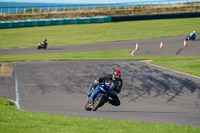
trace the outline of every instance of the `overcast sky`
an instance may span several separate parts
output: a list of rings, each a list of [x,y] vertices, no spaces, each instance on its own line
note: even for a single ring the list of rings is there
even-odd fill
[[[29,2],[44,3],[120,3],[131,2],[146,1],[154,1],[152,0],[0,0],[0,2]]]

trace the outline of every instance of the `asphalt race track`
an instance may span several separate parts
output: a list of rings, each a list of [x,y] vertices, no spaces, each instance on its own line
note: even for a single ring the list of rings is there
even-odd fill
[[[18,103],[20,109],[24,110],[60,114],[64,114],[85,117],[98,117],[112,119],[164,123],[171,123],[181,125],[185,125],[200,126],[200,78],[158,67],[141,61],[127,60],[102,60],[98,61],[61,61],[39,62],[29,62],[13,63],[13,67],[14,71],[12,76],[0,76],[0,97],[8,98]],[[59,52],[86,51],[112,49],[134,49],[136,41],[139,45],[139,50],[134,53],[135,56],[140,55],[183,55],[200,56],[200,49],[199,40],[187,42],[187,47],[183,47],[184,36],[179,36],[177,37],[168,37],[156,39],[137,40],[131,41],[116,42],[81,45],[76,46],[50,47],[46,50],[36,50],[36,48],[28,48],[22,49],[18,48],[4,49],[0,49],[0,55],[9,54],[17,54],[28,53]],[[119,95],[122,104],[118,107],[106,104],[95,112],[91,112],[85,111],[84,106],[86,99],[86,94],[91,82],[100,76],[111,73],[114,68],[117,68],[121,70],[124,83],[122,91]],[[158,48],[161,40],[164,44],[162,49]]]
[[[150,39],[140,40],[136,40],[113,42],[98,43],[92,44],[76,45],[53,47],[49,45],[47,49],[45,50],[37,50],[37,45],[36,47],[26,48],[16,48],[4,49],[0,49],[0,55],[17,54],[21,54],[42,53],[55,53],[72,52],[93,51],[103,50],[124,49],[135,49],[136,43],[138,43],[139,49],[138,51],[134,53],[135,56],[144,55],[149,56],[147,55],[156,56],[163,56],[167,55],[176,56],[200,56],[200,34],[197,34],[197,39],[194,41],[187,41],[187,47],[183,47],[184,43],[185,36],[166,37],[160,38]],[[160,49],[160,44],[161,40],[163,43],[163,47],[164,48]]]

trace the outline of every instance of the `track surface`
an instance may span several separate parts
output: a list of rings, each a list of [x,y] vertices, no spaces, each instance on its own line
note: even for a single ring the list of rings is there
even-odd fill
[[[21,109],[24,110],[35,111],[49,113],[63,114],[87,117],[99,117],[104,118],[126,120],[150,122],[170,123],[184,125],[200,126],[200,78],[191,76],[154,66],[144,62],[138,61],[123,60],[119,61],[114,60],[110,61],[103,60],[101,61],[65,61],[43,62],[26,62],[14,64],[14,74],[10,77],[0,77],[0,97],[4,97],[16,101],[16,88],[18,88],[19,104]],[[199,56],[199,52],[195,53],[200,47],[199,41],[188,41],[188,47],[183,49],[183,37],[180,36],[174,37],[155,39],[107,43],[86,45],[78,47],[79,46],[68,46],[66,50],[70,51],[69,47],[71,47],[71,51],[84,51],[85,47],[92,48],[89,50],[103,50],[105,45],[111,49],[129,49],[135,46],[135,41],[142,45],[138,47],[141,49],[134,54],[136,55],[144,55],[143,51],[145,47],[149,47],[148,52],[144,53],[148,55],[154,53],[154,55],[160,54],[161,55],[187,55]],[[106,104],[95,112],[88,112],[84,110],[84,105],[86,101],[86,93],[91,82],[99,76],[102,76],[111,72],[115,68],[122,70],[122,77],[124,81],[124,85],[122,91],[119,95],[121,102],[121,106],[117,107]],[[50,46],[48,50],[42,50],[38,51],[33,48],[27,48],[30,53],[39,52],[64,51],[65,47],[60,47],[61,50],[52,50]],[[8,54],[16,54],[27,50],[15,49],[7,49]],[[160,40],[165,44],[163,49],[159,49]],[[165,52],[156,51],[153,45],[157,46],[158,50],[162,50]],[[169,48],[169,52],[164,51],[168,46]],[[4,54],[4,50],[0,50],[0,54]],[[159,43],[156,45],[153,42]],[[141,42],[145,43],[143,46]],[[115,47],[110,46],[115,45]]]
[[[45,50],[37,50],[36,47],[26,48],[18,48],[4,49],[0,49],[0,55],[16,54],[20,54],[41,53],[50,53],[71,52],[92,51],[99,50],[103,50],[124,49],[135,49],[135,46],[137,42],[140,50],[136,52],[135,53],[136,56],[143,55],[164,56],[164,55],[179,56],[200,56],[200,37],[199,39],[200,34],[197,34],[197,38],[196,41],[187,41],[187,47],[183,47],[185,36],[167,37],[153,39],[137,40],[126,41],[116,42],[109,42],[92,44],[82,45],[76,45],[66,46],[54,47],[48,46],[49,48]],[[160,49],[160,44],[161,40],[163,43],[163,47],[164,48]]]

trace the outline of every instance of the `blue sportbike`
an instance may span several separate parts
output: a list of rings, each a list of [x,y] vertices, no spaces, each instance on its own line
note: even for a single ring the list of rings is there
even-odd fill
[[[96,111],[98,108],[103,106],[108,100],[110,95],[114,94],[113,93],[114,84],[113,81],[109,80],[103,80],[103,82],[102,82],[98,85],[97,86],[92,93],[87,99],[87,101],[85,105],[85,110],[89,111],[93,110],[91,111]]]

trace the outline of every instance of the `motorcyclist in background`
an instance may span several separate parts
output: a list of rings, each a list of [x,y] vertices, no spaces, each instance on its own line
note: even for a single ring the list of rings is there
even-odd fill
[[[47,47],[48,43],[47,45],[47,39],[46,39],[39,44],[44,45],[42,46]]]
[[[195,40],[196,36],[196,35],[194,30],[193,33],[192,31],[186,39],[187,40]]]
[[[116,69],[114,69],[113,73],[105,76],[104,77],[100,77],[92,83],[88,91],[88,97],[92,94],[93,90],[97,87],[97,85],[103,81],[104,80],[112,80],[114,84],[114,86],[113,90],[114,90],[112,95],[109,96],[113,99],[109,99],[108,102],[113,105],[115,106],[119,106],[120,105],[120,101],[118,96],[116,95],[119,94],[121,91],[121,87],[122,89],[123,82],[121,78],[121,74],[120,70]]]

